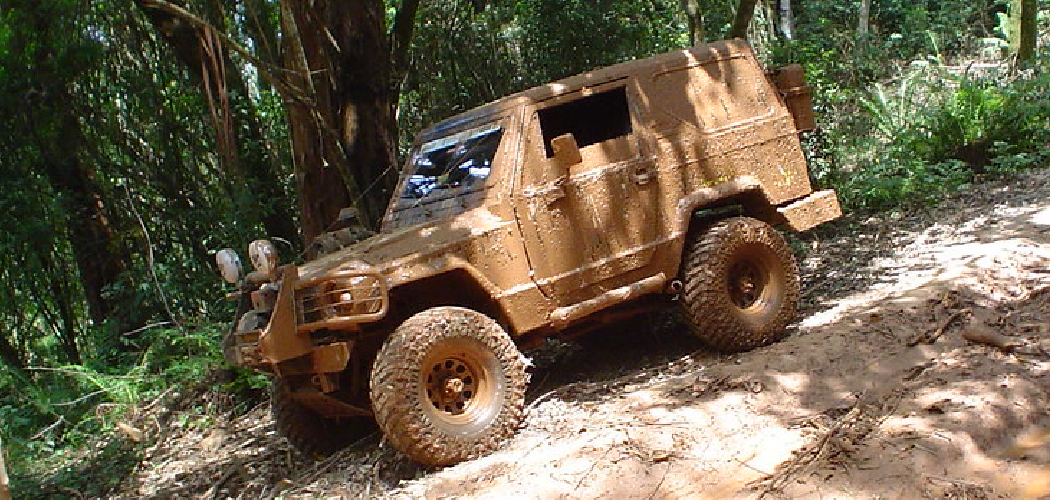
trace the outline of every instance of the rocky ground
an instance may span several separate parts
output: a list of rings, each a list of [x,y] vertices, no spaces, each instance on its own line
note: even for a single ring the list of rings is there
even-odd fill
[[[319,463],[306,462],[275,434],[264,403],[245,410],[194,393],[172,394],[140,413],[133,425],[144,432],[145,455],[123,481],[116,497],[283,498],[391,497],[396,498],[723,498],[727,497],[854,498],[1036,498],[1050,494],[1050,259],[1050,172],[978,185],[933,209],[846,222],[794,241],[804,269],[803,315],[783,342],[740,355],[724,356],[708,351],[665,316],[653,315],[652,328],[620,327],[588,339],[586,346],[558,343],[536,353],[525,426],[499,453],[452,467],[430,471],[410,463],[375,436]]]

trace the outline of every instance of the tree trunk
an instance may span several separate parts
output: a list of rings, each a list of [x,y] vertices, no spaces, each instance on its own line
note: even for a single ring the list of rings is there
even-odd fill
[[[861,0],[859,11],[858,22],[856,33],[857,39],[863,42],[868,36],[870,29],[870,14],[871,0]]]
[[[95,168],[83,161],[82,152],[87,143],[77,114],[70,109],[75,101],[68,87],[70,83],[63,77],[42,79],[38,94],[46,97],[27,114],[28,132],[39,149],[39,165],[62,209],[72,250],[74,255],[90,317],[95,324],[100,324],[115,309],[103,291],[120,283],[123,273],[127,268],[127,252],[118,244],[106,214],[103,193],[97,179]],[[30,9],[30,19],[34,30],[44,39],[62,39],[58,21],[43,10]],[[46,57],[48,49],[31,43],[22,37],[14,37],[10,51],[30,57]],[[68,324],[66,334],[74,335],[75,324]],[[56,269],[55,279],[65,275],[65,269]]]
[[[681,0],[681,4],[684,12],[687,18],[690,44],[694,46],[705,41],[705,35],[703,25],[703,12],[700,0]]]
[[[11,500],[11,496],[8,476],[6,470],[4,453],[2,439],[0,439],[0,500]]]
[[[791,0],[777,0],[777,16],[779,32],[783,38],[790,41],[794,39],[794,19]]]
[[[1027,62],[1032,60],[1034,56],[1037,38],[1037,22],[1038,4],[1037,0],[1012,0],[1009,20],[1010,24],[1010,46],[1016,57],[1019,64],[1023,65]]]
[[[105,294],[106,290],[122,282],[122,274],[128,267],[126,253],[117,242],[106,213],[103,195],[99,185],[94,167],[86,163],[78,156],[84,140],[78,119],[74,114],[55,109],[50,112],[54,116],[59,116],[57,136],[63,138],[63,143],[42,148],[44,174],[61,201],[65,213],[68,235],[78,269],[90,316],[94,324],[100,324],[114,312],[114,306]],[[70,103],[72,98],[63,88],[55,103]],[[123,324],[127,319],[115,318]],[[47,144],[42,137],[41,144]]]
[[[396,116],[396,110],[400,95],[400,91],[410,68],[410,52],[411,40],[413,36],[419,4],[419,0],[404,0],[395,16],[390,39],[391,54],[392,94],[392,109]]]
[[[729,34],[729,38],[746,38],[748,29],[753,18],[757,0],[740,0],[736,12]]]
[[[375,228],[397,180],[395,145],[396,124],[392,110],[391,73],[391,53],[385,30],[385,7],[381,0],[361,0],[352,2],[320,1],[312,5],[302,2],[282,2],[282,21],[284,25],[284,66],[299,73],[299,88],[306,92],[305,99],[289,102],[289,116],[303,237],[307,244],[334,223],[341,209],[352,205],[357,207],[363,221]]]
[[[306,244],[330,227],[343,207],[356,206],[365,225],[376,226],[397,181],[395,95],[392,89],[407,68],[407,52],[412,33],[411,23],[418,8],[418,0],[406,0],[395,15],[395,31],[389,41],[385,32],[386,18],[385,2],[378,0],[343,2],[322,0],[306,3],[283,0],[279,2],[281,22],[281,66],[278,78],[271,73],[273,61],[261,61],[260,76],[265,70],[285,99],[289,124],[300,209],[301,236]],[[198,17],[165,0],[135,0],[165,37],[169,38],[181,22],[201,31],[210,27]],[[226,37],[223,43],[250,59],[255,57]],[[248,7],[249,18],[264,9],[265,3]],[[391,57],[397,58],[398,68],[392,68]],[[259,29],[255,37],[265,37]]]

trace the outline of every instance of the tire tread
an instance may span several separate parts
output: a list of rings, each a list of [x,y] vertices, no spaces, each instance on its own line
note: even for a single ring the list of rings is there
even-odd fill
[[[709,346],[724,352],[736,352],[748,350],[774,342],[782,337],[787,326],[794,318],[799,298],[798,268],[790,248],[779,233],[766,223],[749,217],[732,217],[714,223],[703,230],[690,234],[683,257],[682,270],[683,291],[681,299],[681,310],[691,331]],[[757,329],[739,319],[724,289],[731,263],[731,254],[739,244],[762,244],[774,253],[785,274],[785,296],[774,318]]]
[[[516,432],[523,418],[524,394],[528,379],[523,358],[509,336],[493,319],[469,309],[448,306],[429,309],[408,318],[385,342],[374,363],[371,378],[372,402],[377,421],[387,440],[413,460],[428,465],[449,465],[492,452]],[[433,425],[421,405],[430,403],[419,397],[419,370],[429,348],[438,342],[451,337],[467,337],[478,341],[494,354],[502,367],[505,380],[504,404],[491,424],[480,435],[454,436]]]

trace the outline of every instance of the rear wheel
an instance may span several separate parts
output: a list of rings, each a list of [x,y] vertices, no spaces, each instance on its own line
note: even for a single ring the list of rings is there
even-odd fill
[[[682,266],[683,292],[681,298],[682,309],[691,329],[701,340],[719,350],[730,352],[747,350],[770,343],[782,337],[785,328],[794,318],[799,298],[799,282],[797,265],[788,245],[777,231],[762,221],[745,217],[734,217],[717,223],[702,232],[692,235],[687,243]]]
[[[503,441],[515,433],[523,417],[524,394],[527,383],[524,361],[510,337],[493,319],[472,310],[456,307],[435,307],[410,317],[387,339],[375,361],[371,377],[371,397],[376,419],[386,438],[397,448],[414,460],[427,465],[448,465],[486,454],[498,448]]]
[[[278,378],[273,381],[271,387],[271,413],[278,434],[286,438],[293,447],[307,456],[315,459],[330,455],[375,432],[375,424],[370,417],[350,417],[338,419],[327,418],[293,399],[286,382]]]

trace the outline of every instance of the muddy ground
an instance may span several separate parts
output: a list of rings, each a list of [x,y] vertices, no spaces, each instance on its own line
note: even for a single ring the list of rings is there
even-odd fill
[[[932,209],[852,221],[793,241],[804,271],[803,315],[781,343],[730,357],[708,351],[665,315],[652,315],[646,325],[622,325],[580,344],[560,343],[530,354],[535,364],[524,429],[501,452],[452,467],[432,471],[412,464],[374,436],[333,457],[314,464],[297,455],[275,433],[264,402],[248,409],[196,394],[170,394],[132,422],[146,433],[144,458],[124,479],[117,497],[283,498],[701,498],[752,497],[831,498],[1033,498],[1050,493],[1050,317],[1050,174],[1043,172],[979,185]]]

